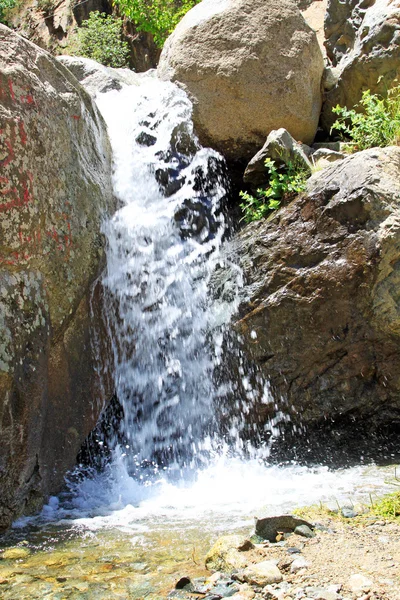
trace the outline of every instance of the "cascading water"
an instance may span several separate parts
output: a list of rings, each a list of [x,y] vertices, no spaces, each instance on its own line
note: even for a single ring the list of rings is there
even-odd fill
[[[208,291],[210,278],[215,268],[225,227],[221,203],[226,193],[226,181],[223,175],[223,160],[216,152],[200,148],[193,134],[191,120],[191,105],[185,93],[172,84],[160,82],[150,77],[145,85],[103,95],[97,102],[107,122],[114,153],[114,189],[123,206],[104,228],[108,240],[107,271],[104,284],[109,296],[109,320],[114,349],[116,393],[125,413],[122,424],[124,440],[137,465],[145,461],[181,466],[198,461],[215,431],[213,420],[213,367],[220,335],[209,340],[212,314]]]
[[[22,566],[0,561],[0,576],[4,598],[82,597],[107,599],[113,597],[159,600],[161,589],[170,590],[178,576],[197,568],[215,536],[230,531],[250,533],[254,517],[284,512],[304,503],[356,501],[379,489],[391,471],[368,466],[331,471],[326,467],[275,466],[239,450],[243,416],[258,402],[265,405],[263,414],[275,414],[266,383],[245,362],[236,359],[236,340],[225,335],[223,326],[235,312],[241,275],[233,263],[226,270],[220,250],[224,234],[223,202],[226,191],[223,162],[217,153],[200,148],[192,133],[190,101],[176,86],[145,76],[143,85],[101,95],[97,100],[109,127],[114,153],[114,186],[122,207],[104,228],[108,241],[107,272],[103,283],[108,304],[107,318],[113,344],[116,394],[122,409],[120,428],[114,431],[112,459],[90,477],[80,473],[70,478],[68,491],[51,499],[38,516],[18,520],[3,545],[28,544],[33,554]],[[231,379],[223,374],[225,360],[233,370]],[[239,453],[227,452],[227,448],[237,445]],[[189,467],[197,476],[188,478]],[[274,420],[266,426],[274,432]]]

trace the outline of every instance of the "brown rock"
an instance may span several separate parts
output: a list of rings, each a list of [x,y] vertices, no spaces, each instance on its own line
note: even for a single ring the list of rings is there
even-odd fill
[[[110,148],[103,120],[87,94],[70,73],[46,52],[0,25],[0,86],[2,97],[0,112],[0,160],[2,168],[0,182],[0,455],[0,528],[6,527],[18,513],[38,508],[46,495],[57,490],[67,469],[73,466],[80,445],[95,423],[104,398],[99,389],[89,327],[91,288],[101,270],[104,260],[104,241],[100,230],[102,222],[114,207],[111,185]],[[100,320],[101,290],[93,298],[93,321]],[[98,397],[99,406],[92,402]]]
[[[307,192],[279,211],[270,219],[248,225],[236,236],[236,247],[247,283],[242,294],[249,299],[243,302],[237,326],[245,341],[245,350],[271,383],[272,395],[282,411],[291,417],[293,424],[320,427],[339,419],[351,426],[355,422],[367,424],[373,429],[398,422],[400,411],[400,359],[398,351],[400,337],[400,248],[398,242],[400,231],[400,147],[364,151],[333,165],[310,179]]]

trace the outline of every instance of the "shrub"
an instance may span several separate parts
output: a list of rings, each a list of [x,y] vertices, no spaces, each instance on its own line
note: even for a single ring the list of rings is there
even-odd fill
[[[383,98],[376,94],[372,94],[369,90],[364,91],[360,102],[356,107],[360,108],[362,112],[337,106],[331,110],[340,117],[333,124],[331,131],[334,129],[350,138],[350,149],[356,151],[378,146],[398,145],[400,141],[400,84],[388,91],[387,96]]]
[[[16,0],[0,0],[0,23],[7,25],[8,23],[7,19],[7,15],[8,11],[15,7],[16,3]]]
[[[282,198],[292,194],[297,194],[304,191],[308,174],[305,170],[299,169],[294,163],[290,162],[280,170],[275,166],[275,162],[268,157],[265,162],[269,178],[269,185],[266,189],[258,188],[256,197],[242,191],[239,194],[243,201],[240,206],[244,214],[242,219],[247,223],[258,220],[264,217],[271,211],[279,208]]]
[[[373,512],[378,515],[387,518],[391,518],[400,516],[400,491],[395,492],[390,494],[385,495],[382,499],[377,502],[373,504]]]
[[[107,15],[98,11],[92,11],[87,20],[83,21],[82,25],[78,31],[77,38],[77,46],[76,53],[84,57],[93,59],[107,66],[118,68],[127,66],[129,53],[128,43],[122,40],[121,36],[122,32],[122,20],[111,15]]]
[[[137,30],[147,32],[153,35],[155,43],[160,47],[162,47],[167,37],[174,29],[178,23],[187,12],[201,0],[115,0],[116,5],[120,8],[121,13],[134,23]]]

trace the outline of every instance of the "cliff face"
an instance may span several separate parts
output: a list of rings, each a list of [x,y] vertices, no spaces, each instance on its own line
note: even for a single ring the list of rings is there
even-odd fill
[[[48,493],[57,490],[67,469],[72,467],[80,445],[95,423],[103,402],[95,367],[96,358],[92,348],[89,321],[93,285],[101,271],[104,260],[104,243],[100,225],[115,207],[111,186],[111,153],[104,123],[91,99],[70,72],[47,53],[5,27],[0,25],[0,162],[1,166],[0,191],[0,484],[1,491],[0,527],[6,527],[19,512],[34,509]],[[101,295],[99,290],[93,296],[94,321],[101,322]]]

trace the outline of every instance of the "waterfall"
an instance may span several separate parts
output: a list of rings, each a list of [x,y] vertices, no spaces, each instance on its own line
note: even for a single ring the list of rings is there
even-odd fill
[[[107,270],[103,283],[108,299],[108,317],[114,352],[116,394],[123,409],[122,432],[133,466],[146,462],[181,466],[201,460],[201,452],[209,448],[215,429],[213,402],[215,395],[213,371],[223,337],[211,328],[219,318],[211,310],[208,290],[210,279],[220,259],[219,252],[225,229],[222,206],[227,186],[222,157],[212,150],[201,148],[194,134],[191,118],[192,106],[185,93],[172,83],[161,82],[148,75],[143,84],[100,95],[97,101],[108,127],[114,155],[114,189],[121,207],[103,229],[108,241]]]

